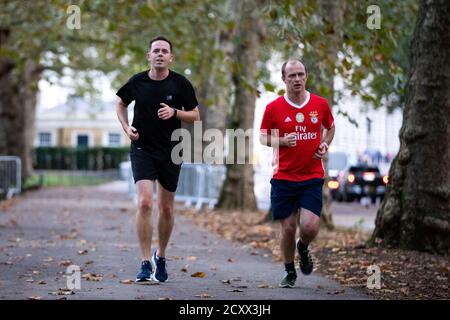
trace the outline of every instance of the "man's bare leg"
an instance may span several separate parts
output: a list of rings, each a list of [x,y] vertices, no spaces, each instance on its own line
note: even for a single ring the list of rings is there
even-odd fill
[[[300,268],[303,274],[308,275],[313,271],[313,261],[308,249],[308,246],[311,242],[318,234],[320,221],[320,217],[316,215],[312,212],[306,209],[302,208],[300,214],[299,220],[300,228],[300,238],[297,244],[297,248],[299,252],[299,260]]]
[[[288,217],[282,220],[281,221],[281,237],[280,246],[281,256],[284,263],[285,269],[285,274],[281,281],[280,280],[279,286],[284,288],[289,287],[294,287],[297,277],[294,260],[295,258],[295,238],[297,226],[297,217],[298,213],[293,213]]]
[[[293,262],[295,257],[295,239],[297,224],[297,218],[298,214],[294,213],[289,216],[281,221],[281,239],[280,243],[281,255],[282,260],[285,264]]]
[[[159,210],[158,221],[158,230],[159,246],[157,252],[157,257],[165,257],[165,252],[173,229],[174,223],[174,214],[173,210],[174,204],[174,197],[175,193],[167,190],[158,183],[158,206]]]
[[[140,245],[142,256],[142,261],[146,260],[150,261],[151,254],[152,234],[152,217],[153,191],[153,181],[149,180],[139,180],[136,184],[137,191],[138,197],[138,207],[136,215],[136,228]]]
[[[314,240],[318,233],[319,229],[320,221],[320,217],[310,211],[306,209],[302,208],[300,211],[299,218],[300,234],[300,238],[301,242],[307,246],[313,240]]]
[[[158,233],[159,245],[158,249],[154,254],[152,258],[153,265],[155,266],[155,271],[153,275],[153,279],[160,282],[164,282],[168,280],[168,275],[166,267],[165,251],[167,246],[173,229],[174,221],[173,205],[174,199],[174,192],[171,192],[162,187],[160,183],[158,183],[158,205],[159,209],[158,222]]]

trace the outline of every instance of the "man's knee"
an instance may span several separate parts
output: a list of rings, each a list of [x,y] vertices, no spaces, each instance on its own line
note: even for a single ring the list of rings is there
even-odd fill
[[[294,238],[296,233],[296,225],[288,224],[283,224],[281,230],[281,234],[283,238]]]
[[[167,219],[171,219],[173,216],[173,205],[170,203],[158,203],[159,211],[162,218]]]
[[[306,236],[313,237],[317,234],[319,227],[319,223],[316,221],[305,221],[301,226],[301,234]]]
[[[150,215],[152,210],[152,200],[150,196],[143,196],[139,198],[138,203],[138,208],[141,214],[148,215]]]

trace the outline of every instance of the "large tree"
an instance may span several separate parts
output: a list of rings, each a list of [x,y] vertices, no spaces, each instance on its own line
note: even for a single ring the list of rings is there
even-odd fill
[[[424,250],[448,254],[450,250],[450,74],[450,2],[446,0],[422,0],[420,6],[417,23],[411,47],[411,68],[403,117],[403,123],[400,133],[400,151],[394,160],[389,173],[390,179],[386,195],[377,214],[376,225],[371,241],[387,246],[396,246],[407,249]]]

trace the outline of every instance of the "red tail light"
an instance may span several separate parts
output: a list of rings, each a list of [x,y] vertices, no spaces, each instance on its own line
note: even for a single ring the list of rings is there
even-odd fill
[[[328,188],[334,190],[338,189],[339,187],[339,182],[337,181],[329,181],[328,184]]]
[[[355,175],[354,174],[350,174],[348,177],[348,181],[351,183],[353,183],[355,180]]]

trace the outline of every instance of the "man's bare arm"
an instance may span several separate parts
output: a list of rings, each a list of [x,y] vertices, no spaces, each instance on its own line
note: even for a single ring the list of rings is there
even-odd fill
[[[116,106],[116,112],[120,123],[123,129],[127,135],[130,139],[131,140],[136,140],[139,138],[139,134],[135,128],[129,125],[128,118],[128,112],[127,105],[123,102],[121,98],[118,98],[118,100]]]
[[[175,109],[164,103],[159,104],[163,107],[158,110],[158,115],[160,119],[166,120],[171,118],[174,116],[178,119],[184,122],[188,123],[192,123],[196,121],[200,121],[200,114],[197,106],[193,110],[187,111],[186,111]]]
[[[200,114],[197,106],[194,109],[189,111],[177,110],[176,118],[177,118],[182,121],[188,123],[192,123],[196,121],[200,121]]]

